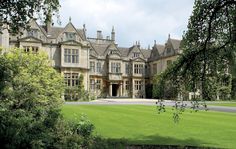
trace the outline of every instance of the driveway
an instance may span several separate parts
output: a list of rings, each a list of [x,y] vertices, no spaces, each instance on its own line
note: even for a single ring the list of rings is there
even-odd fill
[[[159,100],[153,99],[128,99],[130,98],[124,99],[117,99],[119,98],[111,99],[107,98],[105,99],[98,99],[93,101],[87,102],[66,102],[66,104],[79,105],[156,105],[156,102]],[[219,106],[215,106],[207,105],[208,110],[215,111],[225,112],[229,112],[236,113],[236,107],[231,107]],[[176,103],[175,102],[170,100],[166,100],[162,102],[167,106],[172,106]],[[188,101],[184,101],[184,104],[187,104],[188,107],[192,106],[190,105],[192,104]],[[217,101],[213,102],[205,102],[208,103],[217,103]],[[221,103],[223,103],[222,101]]]

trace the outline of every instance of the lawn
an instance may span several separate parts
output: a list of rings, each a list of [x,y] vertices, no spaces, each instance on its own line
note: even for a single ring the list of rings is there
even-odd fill
[[[116,139],[123,138],[127,139],[130,144],[148,144],[171,145],[180,145],[203,146],[213,147],[232,148],[236,148],[236,141],[234,140],[236,137],[236,113],[229,113],[205,111],[194,112],[186,111],[181,117],[181,121],[177,124],[173,122],[171,108],[165,113],[157,114],[155,106],[131,105],[116,105],[112,106],[104,105],[64,105],[62,111],[65,117],[70,120],[78,120],[81,114],[86,114],[95,126],[97,133],[106,138],[111,138]]]
[[[236,107],[236,103],[214,103],[212,104],[210,103],[207,105],[212,106],[221,106],[232,107]]]

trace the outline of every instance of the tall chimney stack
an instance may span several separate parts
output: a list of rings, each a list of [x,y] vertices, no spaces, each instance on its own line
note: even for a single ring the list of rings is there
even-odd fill
[[[97,32],[97,39],[103,39],[102,32],[103,31],[99,30]]]
[[[114,41],[115,41],[115,34],[114,25],[112,28],[111,36],[111,40]]]

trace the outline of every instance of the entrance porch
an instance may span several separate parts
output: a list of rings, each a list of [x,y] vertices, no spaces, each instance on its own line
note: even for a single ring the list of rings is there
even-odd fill
[[[122,97],[123,95],[123,85],[121,81],[119,82],[110,82],[109,85],[109,96],[112,97]]]

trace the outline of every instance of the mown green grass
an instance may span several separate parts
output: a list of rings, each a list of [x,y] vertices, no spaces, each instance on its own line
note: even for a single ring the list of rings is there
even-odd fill
[[[147,144],[170,145],[180,145],[203,146],[215,147],[230,148],[236,148],[236,113],[229,113],[205,111],[200,111],[191,113],[190,111],[185,111],[181,118],[180,122],[178,124],[174,123],[172,116],[174,112],[168,108],[166,113],[157,114],[155,106],[133,105],[116,105],[112,106],[104,105],[64,105],[62,111],[65,117],[69,120],[79,120],[79,118],[82,113],[87,115],[88,117],[96,127],[96,133],[100,134],[103,137],[116,139],[125,138],[131,144]]]
[[[207,105],[212,106],[221,106],[232,107],[236,107],[236,103],[212,103],[211,105],[211,103]]]

